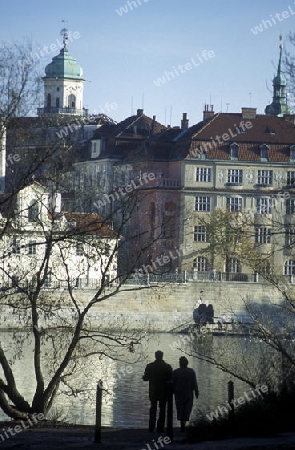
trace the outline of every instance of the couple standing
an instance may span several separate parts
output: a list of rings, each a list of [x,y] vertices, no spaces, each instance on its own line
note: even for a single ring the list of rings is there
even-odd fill
[[[149,431],[153,431],[156,425],[157,405],[159,401],[159,417],[157,423],[157,431],[160,432],[164,431],[165,417],[167,397],[167,382],[172,381],[177,413],[177,418],[181,424],[181,431],[185,431],[185,424],[189,419],[193,405],[193,392],[197,399],[199,394],[195,370],[188,368],[188,359],[182,355],[179,359],[179,368],[173,371],[170,365],[163,360],[163,352],[159,350],[155,352],[155,361],[147,365],[143,377],[143,381],[149,381],[149,396],[151,404],[150,410]]]

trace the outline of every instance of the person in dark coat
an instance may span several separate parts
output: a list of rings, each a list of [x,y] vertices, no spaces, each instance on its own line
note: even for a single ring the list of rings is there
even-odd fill
[[[159,415],[157,423],[157,432],[162,432],[164,429],[167,397],[168,391],[167,382],[171,380],[172,374],[172,367],[163,360],[163,352],[159,350],[155,352],[155,361],[147,365],[142,379],[145,381],[149,381],[149,397],[151,404],[149,418],[149,431],[153,431],[156,424],[157,410],[157,406],[159,402]]]
[[[179,420],[181,424],[181,431],[184,432],[185,430],[185,423],[189,420],[193,405],[194,392],[197,399],[199,394],[197,379],[195,371],[191,368],[188,368],[188,361],[186,357],[182,356],[179,359],[179,363],[180,367],[178,369],[174,370],[172,375],[174,396],[175,396],[175,402],[177,414],[177,420]]]

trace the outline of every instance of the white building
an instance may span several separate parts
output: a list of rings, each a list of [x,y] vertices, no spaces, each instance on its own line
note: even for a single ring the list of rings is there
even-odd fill
[[[100,285],[102,279],[105,283],[116,279],[117,273],[117,251],[118,235],[103,222],[99,215],[95,214],[69,213],[60,212],[60,199],[59,194],[52,196],[47,189],[35,182],[20,191],[14,199],[3,195],[0,202],[1,214],[0,222],[1,230],[1,238],[0,242],[2,258],[0,264],[0,281],[2,286],[17,286],[36,285],[37,277],[44,281],[43,287],[52,288],[67,287],[69,282],[72,287],[94,288]]]

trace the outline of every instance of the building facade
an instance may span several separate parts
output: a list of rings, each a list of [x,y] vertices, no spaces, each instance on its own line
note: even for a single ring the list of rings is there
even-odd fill
[[[1,201],[1,257],[0,278],[2,289],[13,287],[24,287],[34,284],[38,276],[43,282],[41,287],[50,288],[69,288],[82,287],[87,288],[100,286],[102,278],[109,281],[116,280],[117,274],[117,249],[118,238],[117,234],[107,226],[97,214],[68,213],[60,211],[60,195],[51,196],[47,189],[38,183],[34,182],[20,191],[16,197],[2,196]]]

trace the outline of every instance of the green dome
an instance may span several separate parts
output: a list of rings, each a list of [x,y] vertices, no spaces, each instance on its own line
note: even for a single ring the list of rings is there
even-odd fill
[[[46,76],[45,78],[63,78],[78,79],[82,79],[83,71],[81,67],[77,64],[76,59],[71,56],[66,48],[62,48],[59,55],[58,55],[53,58],[51,63],[46,66],[45,70]]]

